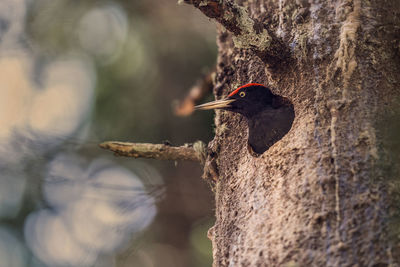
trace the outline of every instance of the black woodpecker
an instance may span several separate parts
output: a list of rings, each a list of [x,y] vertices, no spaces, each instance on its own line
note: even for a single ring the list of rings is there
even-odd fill
[[[278,141],[290,130],[295,116],[292,103],[286,98],[273,94],[270,89],[261,84],[255,83],[250,83],[238,88],[229,94],[226,98],[199,105],[194,108],[202,110],[217,109],[221,109],[238,113],[244,116],[247,120],[249,131],[248,144],[255,153],[261,154]]]

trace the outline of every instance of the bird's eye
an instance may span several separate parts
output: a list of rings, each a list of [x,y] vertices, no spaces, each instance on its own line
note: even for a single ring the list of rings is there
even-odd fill
[[[245,92],[241,92],[239,93],[240,97],[243,97],[247,94]]]

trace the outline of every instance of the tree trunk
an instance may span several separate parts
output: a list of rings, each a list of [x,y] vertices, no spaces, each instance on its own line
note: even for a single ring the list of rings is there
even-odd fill
[[[214,95],[219,99],[240,85],[251,82],[263,83],[272,89],[273,93],[289,98],[294,103],[296,118],[289,133],[258,158],[247,151],[247,122],[238,114],[217,110],[215,119],[216,136],[209,146],[210,154],[206,162],[205,177],[215,177],[216,223],[208,232],[213,244],[214,266],[395,266],[398,262],[398,244],[389,232],[390,204],[388,162],[382,162],[388,157],[380,123],[383,114],[391,113],[398,104],[400,71],[400,29],[400,5],[398,0],[379,1],[343,0],[332,1],[280,0],[219,1],[215,0],[185,0],[219,23],[217,40],[219,49]]]

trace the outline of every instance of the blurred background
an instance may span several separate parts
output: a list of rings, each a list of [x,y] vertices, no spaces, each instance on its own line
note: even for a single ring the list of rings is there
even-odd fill
[[[98,148],[100,142],[111,140],[160,143],[166,140],[175,145],[201,140],[207,143],[213,137],[212,112],[195,113],[186,117],[175,117],[172,107],[174,102],[184,98],[191,86],[203,75],[212,69],[216,62],[215,25],[191,6],[179,5],[176,0],[87,1],[61,0],[1,0],[0,5],[0,258],[0,267],[39,266],[175,266],[212,266],[211,243],[207,238],[207,231],[214,223],[214,201],[211,187],[201,179],[202,169],[198,163],[182,162],[177,163],[114,157],[112,153]]]

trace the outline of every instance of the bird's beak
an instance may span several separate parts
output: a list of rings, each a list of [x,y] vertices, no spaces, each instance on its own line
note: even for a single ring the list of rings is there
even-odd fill
[[[229,108],[231,103],[235,101],[235,99],[221,99],[223,100],[218,100],[214,101],[199,105],[194,107],[197,110],[203,110],[218,109]]]

